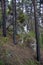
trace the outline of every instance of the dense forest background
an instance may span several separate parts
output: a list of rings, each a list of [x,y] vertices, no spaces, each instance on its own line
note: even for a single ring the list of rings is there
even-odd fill
[[[39,0],[3,0],[5,1],[1,0],[0,3],[0,65],[43,65],[43,3]]]

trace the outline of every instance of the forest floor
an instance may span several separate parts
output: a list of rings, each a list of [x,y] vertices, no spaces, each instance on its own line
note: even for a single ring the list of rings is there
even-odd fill
[[[43,65],[43,63],[41,64],[39,62],[37,62],[35,57],[36,57],[36,53],[30,47],[27,47],[27,46],[23,45],[22,44],[20,45],[20,44],[16,44],[16,45],[14,45],[13,41],[11,36],[8,37],[8,36],[5,38],[1,36],[0,36],[0,59],[1,61],[0,61],[0,64],[1,62],[5,62],[2,64],[1,65]],[[43,59],[43,51],[41,50],[41,58]],[[43,62],[43,61],[42,62]]]

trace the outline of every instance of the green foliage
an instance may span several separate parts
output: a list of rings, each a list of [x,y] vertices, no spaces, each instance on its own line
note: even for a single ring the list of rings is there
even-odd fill
[[[31,37],[35,37],[35,32],[31,31],[27,34],[27,35]]]
[[[0,65],[5,65],[3,61],[1,59],[0,61]]]
[[[33,39],[34,37],[35,39],[35,33],[32,31],[31,31],[25,35],[26,40],[29,41],[29,40],[32,41]]]
[[[25,42],[27,47],[29,47],[30,43],[34,43],[35,41],[35,33],[32,31],[29,32],[29,33],[24,36],[24,42]]]
[[[26,46],[29,46],[29,43],[34,43],[35,41],[34,42],[35,34],[33,31],[31,31],[28,33],[22,34],[24,33],[19,34],[20,41],[21,40],[23,40],[23,43],[27,43],[26,44]],[[22,45],[21,46],[25,47],[25,45],[24,44]]]
[[[0,30],[0,35],[2,35],[2,32]]]
[[[3,37],[2,39],[5,44],[8,40],[8,37]]]
[[[12,8],[9,4],[8,7],[7,13],[10,14],[12,10]]]
[[[12,28],[8,28],[8,34],[11,35],[13,34],[13,29]]]
[[[9,38],[7,37],[1,37],[0,40],[0,46],[7,43],[9,40]]]
[[[23,14],[22,12],[20,13],[18,19],[19,17],[19,22],[22,23],[24,22],[25,18],[24,12]]]
[[[11,10],[11,6],[9,5],[8,4],[8,9]]]

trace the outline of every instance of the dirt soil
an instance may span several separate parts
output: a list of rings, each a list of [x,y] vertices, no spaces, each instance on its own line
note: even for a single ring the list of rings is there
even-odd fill
[[[27,62],[27,61],[31,59],[31,60],[35,60],[35,57],[36,53],[34,53],[34,51],[29,47],[23,47],[19,45],[20,44],[14,45],[13,42],[12,37],[9,37],[7,44],[5,41],[4,44],[3,43],[0,47],[0,59],[2,59],[6,64],[7,65],[23,65],[21,64],[26,65],[28,64],[26,64]],[[42,56],[41,57],[43,58],[43,52],[41,52],[42,54],[41,53]],[[2,37],[0,37],[0,38],[0,43],[2,40],[1,41]],[[42,62],[43,62],[43,61],[42,60]],[[43,65],[43,64],[42,63],[42,65]]]

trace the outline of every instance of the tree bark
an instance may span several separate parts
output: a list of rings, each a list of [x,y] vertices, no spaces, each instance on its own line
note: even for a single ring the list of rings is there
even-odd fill
[[[12,17],[13,23],[13,39],[15,45],[16,43],[16,35],[17,31],[16,26],[16,0],[12,0],[12,6],[13,18]]]
[[[34,14],[35,24],[35,28],[36,40],[36,47],[37,57],[37,61],[40,61],[40,49],[39,38],[40,38],[39,35],[40,37],[39,30],[39,23],[38,22],[36,13],[37,9],[35,4],[35,0],[31,0],[33,1],[34,10]]]
[[[1,4],[2,10],[2,18],[3,20],[2,24],[3,32],[3,36],[6,37],[6,4],[5,0],[1,0]]]

